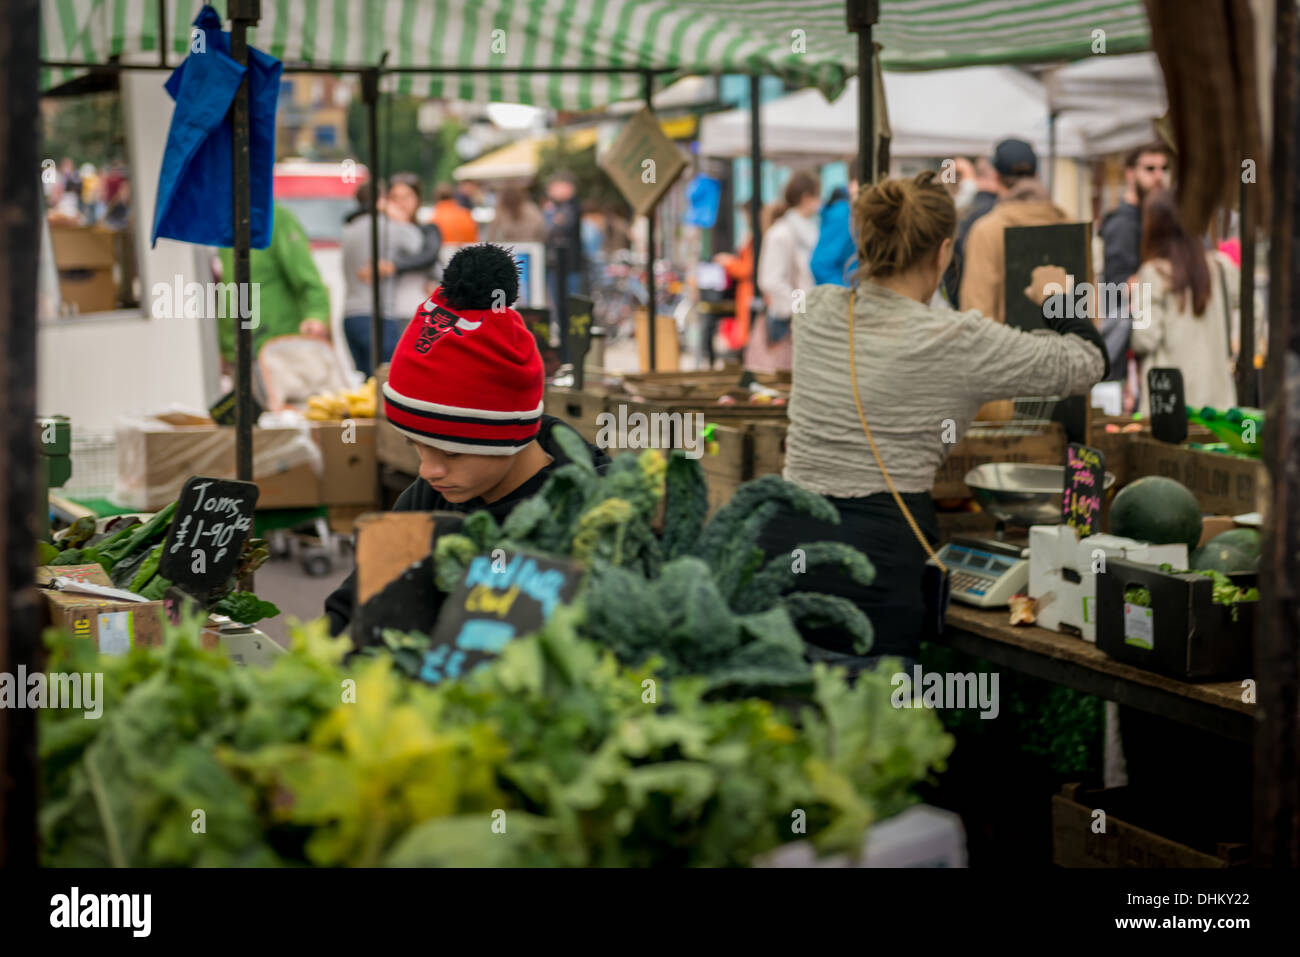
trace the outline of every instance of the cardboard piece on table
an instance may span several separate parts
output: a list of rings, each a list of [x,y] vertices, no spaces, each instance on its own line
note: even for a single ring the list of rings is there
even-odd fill
[[[1005,321],[1007,325],[1028,331],[1049,329],[1045,317],[1049,310],[1062,309],[1061,315],[1094,317],[1096,305],[1093,296],[1086,294],[1091,288],[1091,224],[1083,222],[1007,228],[1004,232],[1004,277]],[[1057,403],[1051,418],[1063,424],[1069,441],[1087,442],[1090,405],[1089,396],[1069,396]],[[1040,304],[1026,293],[1028,289],[1043,289],[1044,280],[1059,279],[1062,270],[1067,278],[1065,285],[1068,291],[1052,297]],[[1035,270],[1039,270],[1035,283]]]
[[[568,296],[567,304],[566,325],[564,333],[567,354],[574,369],[574,386],[579,389],[583,388],[585,358],[590,348],[593,320],[594,301],[586,296]]]
[[[184,484],[166,537],[157,572],[193,596],[204,596],[227,581],[234,572],[244,543],[251,533],[259,489],[255,483],[193,476]]]
[[[658,202],[688,165],[683,153],[663,131],[653,113],[644,107],[629,119],[599,162],[615,185],[639,215],[646,215]]]
[[[474,557],[458,588],[448,597],[441,610],[420,677],[430,683],[460,676],[496,656],[511,639],[540,629],[560,604],[570,603],[577,590],[582,568],[574,562],[517,551],[496,550],[491,554]]]
[[[1152,436],[1157,440],[1178,445],[1188,437],[1188,427],[1183,377],[1180,369],[1169,367],[1149,369],[1148,376],[1149,405]]]
[[[378,644],[385,629],[428,634],[433,631],[444,596],[435,587],[432,550],[436,534],[449,534],[459,529],[464,517],[455,513],[431,512],[386,512],[366,515],[357,520],[357,548],[356,599],[352,630],[353,643],[358,647]]]
[[[1101,532],[1101,519],[1105,493],[1105,456],[1101,451],[1078,443],[1069,443],[1067,450],[1062,503],[1062,511],[1065,524],[1077,530],[1079,539]]]

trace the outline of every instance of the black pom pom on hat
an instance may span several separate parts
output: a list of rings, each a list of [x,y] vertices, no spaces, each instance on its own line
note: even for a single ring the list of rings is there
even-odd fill
[[[518,297],[519,285],[518,266],[510,252],[502,246],[487,243],[464,246],[453,255],[445,268],[441,285],[442,295],[450,307],[468,310],[489,310],[500,304],[504,294],[504,307],[511,307]]]

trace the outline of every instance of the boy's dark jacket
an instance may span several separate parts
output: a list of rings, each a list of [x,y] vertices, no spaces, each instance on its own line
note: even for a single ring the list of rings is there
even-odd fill
[[[547,481],[549,473],[570,461],[554,440],[553,431],[557,428],[572,428],[553,416],[543,415],[537,441],[554,460],[505,497],[489,504],[478,498],[461,503],[450,503],[421,479],[416,479],[399,497],[393,507],[393,511],[452,511],[466,514],[483,510],[490,512],[499,522],[503,522],[515,506],[535,495]],[[325,610],[329,619],[331,635],[338,635],[353,618],[355,601],[355,571],[325,600]],[[598,471],[603,473],[610,463],[609,455],[591,443],[587,443]]]

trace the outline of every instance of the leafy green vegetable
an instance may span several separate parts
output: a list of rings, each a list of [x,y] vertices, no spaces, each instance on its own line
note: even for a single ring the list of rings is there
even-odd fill
[[[1124,592],[1124,602],[1143,607],[1150,607],[1151,603],[1151,595],[1149,589],[1143,586],[1135,585],[1127,585]]]
[[[387,649],[343,669],[346,639],[329,639],[323,621],[294,631],[292,649],[267,669],[245,669],[198,647],[199,616],[165,630],[163,648],[135,648],[123,656],[99,659],[89,643],[51,634],[51,670],[103,672],[104,706],[102,720],[86,721],[73,709],[44,709],[39,716],[43,802],[40,819],[43,861],[50,866],[468,865],[551,866],[744,865],[780,844],[804,838],[790,824],[800,810],[809,836],[823,852],[858,851],[866,827],[907,807],[915,783],[942,769],[952,743],[933,712],[893,708],[886,675],[864,673],[850,690],[840,672],[817,666],[798,728],[763,699],[709,700],[702,678],[673,679],[620,666],[609,651],[577,637],[583,611],[562,607],[539,633],[510,643],[493,664],[435,688],[402,679]],[[384,644],[418,657],[425,638],[387,634]],[[783,609],[745,618],[742,631],[765,617],[778,621]],[[206,831],[196,840],[194,809],[203,810]],[[738,663],[760,672],[761,660]],[[792,628],[784,644],[798,648]]]
[[[224,615],[241,624],[251,625],[265,618],[272,618],[280,613],[279,607],[270,602],[259,599],[254,593],[243,591],[236,591],[222,598],[211,610],[216,614]]]
[[[81,549],[77,548],[70,548],[61,552],[47,564],[55,566],[77,565],[83,563],[83,553]]]
[[[36,564],[40,566],[52,564],[60,553],[60,550],[48,542],[38,541],[37,546],[37,553]]]
[[[127,587],[128,590],[138,593],[156,575],[161,559],[164,543],[159,543],[150,550],[146,558],[140,565]]]
[[[96,521],[92,516],[83,516],[78,518],[67,528],[58,533],[53,541],[61,549],[76,549],[86,545],[95,533]]]

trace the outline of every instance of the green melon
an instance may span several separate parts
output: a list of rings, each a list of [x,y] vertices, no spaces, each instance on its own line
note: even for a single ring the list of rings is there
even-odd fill
[[[1243,571],[1252,571],[1256,568],[1254,559],[1242,549],[1226,544],[1216,544],[1212,541],[1205,546],[1194,551],[1189,558],[1190,568],[1195,571],[1214,570],[1225,574]]]
[[[1238,549],[1246,554],[1251,560],[1251,568],[1257,568],[1261,550],[1261,534],[1257,529],[1243,527],[1229,530],[1216,536],[1207,543],[1207,547],[1212,546],[1228,546]]]
[[[1126,485],[1115,497],[1110,508],[1110,534],[1156,544],[1185,544],[1192,550],[1199,544],[1202,528],[1201,510],[1193,493],[1178,481],[1161,476],[1146,476]]]

